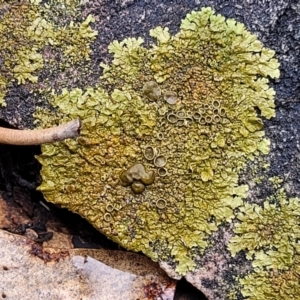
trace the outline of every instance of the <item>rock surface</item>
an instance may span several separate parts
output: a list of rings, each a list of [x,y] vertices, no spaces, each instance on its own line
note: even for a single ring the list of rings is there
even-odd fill
[[[69,249],[51,248],[44,248],[24,237],[8,233],[0,230],[0,276],[1,280],[0,289],[2,298],[15,299],[100,299],[108,300],[117,299],[122,295],[125,299],[163,299],[170,300],[174,299],[176,281],[170,279],[150,260],[137,254],[118,251]]]

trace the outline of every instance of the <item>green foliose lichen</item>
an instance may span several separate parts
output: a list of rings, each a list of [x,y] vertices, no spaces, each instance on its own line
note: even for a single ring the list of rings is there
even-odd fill
[[[249,275],[241,279],[240,280],[240,284],[243,285],[242,292],[243,296],[250,300],[270,300],[293,299],[298,299],[300,294],[300,286],[299,282],[300,270],[300,257],[299,246],[298,251],[294,258],[293,265],[289,268],[285,270],[278,269],[276,268],[270,271],[264,270],[262,269],[256,270]]]
[[[56,0],[48,1],[48,4],[41,4],[41,1],[35,0],[30,0],[17,1],[13,0],[7,1],[2,0],[0,3],[1,16],[0,23],[0,36],[1,44],[0,55],[1,59],[0,82],[0,106],[6,106],[5,98],[8,84],[14,83],[21,84],[30,83],[34,84],[38,82],[38,78],[39,72],[43,69],[46,63],[51,69],[55,64],[55,69],[65,68],[70,65],[89,59],[91,41],[95,38],[96,32],[91,29],[89,24],[94,20],[91,15],[81,22],[75,22],[76,8],[78,8],[80,1]],[[59,54],[62,62],[58,63],[56,58]],[[67,21],[67,24],[62,23],[62,20]],[[64,12],[64,18],[60,15]]]
[[[247,259],[256,259],[252,262],[254,267],[278,268],[282,269],[289,268],[293,262],[295,246],[297,245],[297,238],[300,237],[300,228],[295,225],[299,223],[300,210],[299,199],[295,198],[287,200],[283,190],[279,190],[276,195],[276,201],[273,202],[270,198],[263,202],[263,206],[245,203],[240,209],[240,213],[236,216],[241,223],[236,224],[234,231],[236,235],[231,238],[228,248],[233,255],[242,250],[247,250]]]
[[[278,190],[264,201],[262,206],[255,204],[247,204],[239,208],[240,212],[237,216],[238,222],[235,226],[234,231],[235,235],[231,238],[228,247],[234,257],[239,251],[245,251],[247,259],[251,260],[252,264],[253,270],[245,276],[238,278],[242,295],[248,299],[258,300],[297,299],[300,294],[300,269],[299,265],[300,259],[300,230],[299,226],[300,220],[300,200],[297,198],[287,198],[284,189],[278,187],[282,180],[278,177],[273,177],[268,180],[273,183],[274,187]]]
[[[157,27],[149,32],[158,42],[148,49],[144,48],[142,39],[128,38],[120,42],[115,41],[108,47],[114,58],[109,65],[102,64],[104,72],[97,86],[63,91],[59,94],[53,91],[48,103],[57,109],[54,116],[37,110],[36,117],[45,126],[78,117],[82,119],[82,130],[79,138],[41,147],[43,152],[38,158],[42,165],[43,182],[39,188],[48,201],[58,204],[82,215],[103,233],[126,248],[143,252],[154,260],[173,262],[179,274],[184,274],[196,266],[194,253],[202,253],[209,244],[208,238],[222,223],[231,221],[234,217],[234,210],[244,204],[242,200],[247,194],[248,186],[238,184],[239,172],[244,169],[247,161],[269,151],[269,142],[264,136],[262,120],[258,117],[255,108],[259,108],[262,116],[268,118],[274,116],[274,90],[268,87],[268,77],[279,77],[278,64],[273,51],[265,48],[242,24],[215,14],[211,8],[204,8],[200,11],[190,13],[182,22],[180,31],[172,36],[166,28]],[[155,179],[141,194],[136,194],[129,186],[121,185],[120,175],[129,170],[138,163],[142,164],[148,172],[154,171]]]

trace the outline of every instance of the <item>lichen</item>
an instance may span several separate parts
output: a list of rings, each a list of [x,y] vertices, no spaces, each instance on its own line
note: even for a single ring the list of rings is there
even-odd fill
[[[257,270],[251,274],[240,280],[240,282],[243,286],[242,291],[243,296],[248,297],[245,299],[254,300],[270,300],[293,299],[298,299],[300,294],[299,273],[300,275],[300,255],[299,250],[293,261],[293,265],[289,268],[285,270],[277,269],[276,267],[273,271],[268,271],[261,269]]]
[[[241,223],[236,224],[234,231],[236,235],[231,238],[230,243],[228,247],[233,255],[242,250],[247,250],[247,259],[254,259],[253,264],[254,267],[274,268],[285,269],[290,267],[293,262],[297,240],[300,236],[300,229],[297,225],[300,220],[300,210],[299,199],[293,198],[287,200],[284,192],[281,188],[276,194],[264,201],[263,206],[245,203],[243,207],[239,208],[240,212],[237,217]]]
[[[64,90],[60,93],[54,91],[49,99],[50,105],[56,108],[56,115],[37,110],[36,117],[44,126],[73,118],[81,117],[83,125],[80,138],[42,147],[42,154],[38,158],[42,166],[43,182],[39,188],[47,200],[67,208],[83,216],[107,236],[128,249],[143,252],[154,260],[175,263],[177,273],[184,274],[196,266],[196,253],[202,254],[209,244],[208,238],[222,223],[231,221],[235,215],[234,210],[242,206],[249,187],[238,184],[239,172],[245,168],[247,161],[269,152],[269,142],[264,136],[262,120],[257,116],[256,109],[260,110],[261,116],[268,118],[274,116],[274,90],[268,87],[268,77],[279,77],[278,63],[274,56],[274,51],[264,48],[257,38],[246,30],[243,24],[216,14],[210,7],[186,15],[177,34],[171,35],[167,28],[158,27],[150,31],[150,35],[158,41],[148,49],[142,46],[143,39],[128,38],[120,42],[115,41],[108,47],[114,58],[110,64],[102,64],[104,74],[99,80],[98,86],[82,89]],[[138,195],[120,183],[120,175],[137,163],[143,164],[146,170],[156,172],[155,181]],[[146,149],[154,149],[151,157],[145,157]]]
[[[0,21],[0,34],[1,44],[0,55],[1,59],[0,86],[0,106],[6,106],[5,98],[8,84],[15,83],[19,84],[32,83],[37,83],[39,74],[46,64],[56,70],[89,59],[90,51],[90,42],[96,37],[96,32],[92,30],[89,24],[93,21],[93,17],[89,16],[81,22],[73,21],[76,9],[79,5],[79,1],[57,0],[48,1],[48,4],[42,4],[37,0],[30,0],[17,1],[12,0],[8,1],[0,1],[1,20]],[[56,55],[61,57],[60,63],[55,59]],[[52,53],[52,55],[46,55],[45,52]],[[61,23],[63,19],[68,24]],[[64,18],[61,18],[61,14],[64,14]]]
[[[238,277],[239,288],[244,298],[256,300],[297,299],[300,294],[300,286],[299,279],[300,269],[299,265],[300,259],[300,243],[299,245],[300,233],[299,225],[300,219],[300,200],[297,198],[287,198],[285,190],[281,186],[283,181],[279,176],[269,178],[269,181],[273,186],[275,193],[265,199],[262,205],[246,203],[239,210],[237,217],[238,222],[235,224],[234,231],[235,235],[230,240],[228,248],[233,256],[243,250],[246,254],[246,258],[251,261],[252,269],[247,275]]]

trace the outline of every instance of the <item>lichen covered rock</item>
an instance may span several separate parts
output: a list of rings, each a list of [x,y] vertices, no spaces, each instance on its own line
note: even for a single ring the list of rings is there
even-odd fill
[[[255,300],[264,300],[295,299],[299,298],[300,292],[299,276],[300,272],[299,261],[300,263],[300,246],[299,242],[300,234],[300,230],[298,225],[300,221],[300,202],[298,198],[292,198],[288,199],[283,188],[278,188],[275,193],[266,199],[262,206],[247,203],[240,208],[240,212],[237,216],[238,222],[235,226],[234,231],[235,235],[230,240],[228,248],[234,257],[239,251],[244,251],[248,260],[252,262],[253,271],[245,276],[239,276],[239,284],[237,289],[241,289],[242,294],[248,299]]]
[[[97,86],[52,93],[48,100],[56,113],[37,110],[36,117],[44,127],[61,121],[81,117],[83,125],[81,136],[75,140],[70,140],[42,147],[42,154],[38,158],[42,165],[43,184],[39,187],[47,200],[79,213],[110,238],[130,250],[141,251],[153,259],[168,262],[180,275],[195,268],[197,255],[201,255],[209,244],[209,237],[222,223],[231,221],[235,216],[235,209],[242,206],[248,187],[238,184],[239,172],[244,169],[247,162],[269,151],[269,142],[264,136],[262,119],[257,115],[257,109],[262,117],[270,118],[274,116],[274,90],[268,86],[268,76],[274,78],[279,77],[278,64],[273,51],[265,48],[242,24],[215,14],[211,8],[204,8],[200,11],[190,13],[182,22],[180,31],[172,36],[166,28],[157,27],[149,32],[157,41],[149,50],[143,47],[141,38],[128,38],[120,42],[115,41],[108,47],[114,58],[110,65],[102,65],[104,72]]]
[[[70,66],[89,59],[90,51],[90,42],[95,39],[96,31],[92,30],[89,24],[95,19],[90,15],[81,22],[78,22],[75,18],[80,2],[79,0],[69,1],[62,0],[50,1],[44,5],[41,4],[41,0],[7,1],[0,0],[0,33],[1,47],[0,54],[1,60],[0,83],[0,106],[6,106],[5,96],[8,90],[8,85],[30,83],[34,84],[38,82],[38,75],[41,70],[48,71],[48,76],[60,69],[64,69]]]

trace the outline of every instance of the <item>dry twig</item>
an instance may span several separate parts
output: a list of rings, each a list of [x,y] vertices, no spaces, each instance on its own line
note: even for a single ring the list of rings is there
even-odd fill
[[[23,145],[37,145],[45,143],[50,143],[60,141],[69,138],[74,138],[78,136],[80,132],[81,124],[81,120],[77,119],[55,127],[45,129],[29,130],[23,130],[11,129],[0,127],[0,143],[4,144]]]

